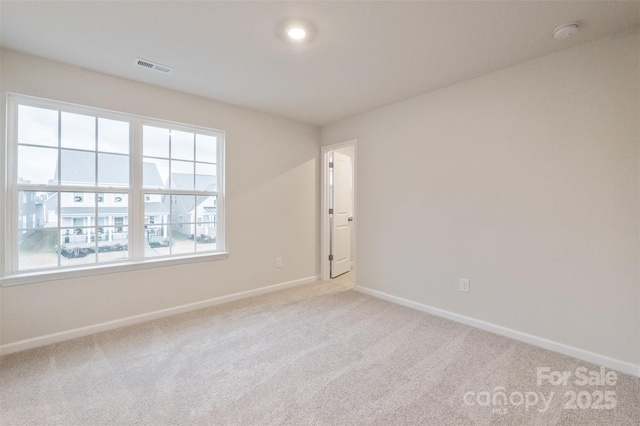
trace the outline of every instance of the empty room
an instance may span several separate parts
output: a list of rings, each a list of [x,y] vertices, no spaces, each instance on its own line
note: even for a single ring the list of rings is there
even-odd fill
[[[7,425],[640,425],[640,2],[623,1],[0,1],[0,368],[0,424]]]

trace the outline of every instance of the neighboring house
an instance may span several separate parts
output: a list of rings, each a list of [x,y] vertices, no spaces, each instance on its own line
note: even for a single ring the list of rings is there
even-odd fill
[[[62,172],[60,178],[60,186],[86,186],[88,190],[79,192],[66,191],[43,193],[24,191],[20,200],[19,229],[26,229],[19,238],[23,239],[31,234],[34,228],[58,228],[60,233],[60,243],[69,249],[93,247],[97,238],[99,247],[120,243],[126,245],[128,240],[128,202],[126,193],[98,192],[95,188],[95,160],[90,161],[94,154],[82,151],[62,150]],[[183,195],[175,197],[173,207],[170,195],[146,193],[144,217],[146,235],[146,243],[153,246],[168,244],[169,229],[190,238],[195,238],[205,242],[215,242],[217,233],[217,200],[215,196],[191,196]],[[215,176],[172,173],[168,182],[163,181],[156,165],[145,161],[143,168],[145,186],[178,190],[215,190],[217,181]],[[99,163],[97,178],[100,186],[125,187],[128,183],[128,162],[119,161],[127,156],[111,156],[112,163]],[[55,179],[49,183],[57,184]]]
[[[18,201],[18,228],[23,229],[31,229],[41,227],[38,223],[38,205],[36,201],[37,195],[35,192],[25,191],[20,193]],[[26,181],[21,178],[18,178],[18,184],[29,184],[31,181]]]
[[[161,243],[169,237],[168,229],[169,225],[169,204],[164,202],[164,199],[170,197],[160,194],[145,194],[145,226],[147,243]]]
[[[43,227],[60,227],[61,243],[77,247],[92,246],[97,238],[100,246],[120,241],[125,245],[128,240],[128,202],[126,193],[98,192],[94,189],[95,167],[86,157],[87,153],[82,151],[63,150],[62,161],[61,185],[87,186],[87,192],[59,192],[53,192],[43,196],[40,216]],[[129,178],[128,157],[109,155],[105,160],[115,160],[108,163],[99,163],[97,178],[100,186],[127,187]],[[145,223],[168,224],[168,209],[162,202],[160,195],[150,195],[159,199],[155,202],[146,205],[145,214],[151,211],[154,215],[150,217],[145,216]],[[155,164],[144,162],[143,169],[145,181],[155,186],[162,186],[163,182]],[[164,228],[151,226],[150,231],[167,235],[166,224]],[[56,215],[59,210],[60,218]],[[127,161],[122,161],[116,156]]]
[[[19,235],[19,241],[23,240],[32,234],[35,230],[44,226],[44,221],[43,219],[45,215],[43,203],[47,196],[47,194],[34,191],[23,191],[19,193],[18,202],[18,221],[17,225],[20,230]],[[18,178],[18,184],[29,184],[31,181],[26,181],[21,178]]]
[[[169,224],[169,204],[165,201],[166,195],[156,194],[145,194],[144,216],[146,235],[146,241],[148,244],[155,243],[165,243],[169,236],[168,228]],[[157,167],[154,163],[143,162],[143,173],[145,186],[155,188],[161,188],[165,186]]]
[[[70,243],[91,242],[95,241],[95,228],[97,225],[98,241],[127,240],[128,208],[126,194],[114,193],[62,192],[60,202],[60,227],[68,229],[62,229],[63,243]],[[56,192],[51,199],[52,204],[58,203]],[[96,217],[96,203],[98,212]]]
[[[206,236],[215,241],[216,233],[216,228],[217,200],[215,196],[199,196],[195,197],[178,197],[174,202],[172,213],[172,230],[183,234],[191,238],[195,237]],[[191,189],[194,184],[194,175],[181,173],[172,173],[170,178],[171,188]],[[195,190],[216,190],[216,177],[209,175],[195,175]]]

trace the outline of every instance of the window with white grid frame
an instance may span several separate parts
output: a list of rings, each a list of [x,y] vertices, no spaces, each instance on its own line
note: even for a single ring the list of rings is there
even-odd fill
[[[223,200],[222,183],[224,131],[215,130],[145,118],[87,107],[16,95],[8,95],[8,163],[10,167],[6,203],[7,230],[5,275],[20,273],[133,262],[220,253],[224,250],[221,228],[222,216],[218,210]]]

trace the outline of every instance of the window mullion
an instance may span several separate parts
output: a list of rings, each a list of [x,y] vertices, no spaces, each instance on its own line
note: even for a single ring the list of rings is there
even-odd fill
[[[218,145],[216,147],[216,157],[217,177],[216,192],[218,193],[217,197],[216,218],[216,228],[217,248],[220,250],[226,250],[225,229],[225,169],[226,161],[225,156],[226,142],[226,135],[223,136],[223,141],[218,141]]]
[[[142,150],[142,124],[141,120],[135,119],[130,122],[130,183],[131,190],[129,220],[129,254],[131,259],[135,261],[143,259],[144,253],[144,198],[142,186],[143,163]]]
[[[57,266],[61,268],[62,262],[62,237],[60,232],[62,219],[62,191],[57,191],[57,205],[56,209],[57,241],[57,248],[56,252],[57,262]],[[56,177],[58,186],[62,184],[61,175],[62,177],[61,156],[62,158],[61,143],[62,119],[61,116],[62,112],[58,109],[58,123],[57,158]]]
[[[17,110],[18,106],[15,100],[11,98],[7,116],[7,127],[9,128],[8,139],[8,149],[5,151],[9,158],[6,159],[7,173],[4,178],[8,179],[4,196],[8,209],[3,212],[5,216],[5,230],[9,244],[5,244],[5,262],[4,267],[6,271],[14,272],[18,270],[18,236],[17,225],[18,221],[17,202],[18,192],[15,188],[17,183],[17,156],[18,152],[17,135],[17,122],[18,118]]]
[[[94,200],[94,214],[93,235],[95,236],[94,247],[96,258],[96,263],[100,263],[99,240],[98,233],[99,211],[98,194],[99,178],[98,180],[99,172],[98,135],[99,130],[98,127],[98,117],[94,117],[94,126],[95,130],[94,135],[94,142],[95,146],[94,155],[94,182],[95,190],[93,198]]]

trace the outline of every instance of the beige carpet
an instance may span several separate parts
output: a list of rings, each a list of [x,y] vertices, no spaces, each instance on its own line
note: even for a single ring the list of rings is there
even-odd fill
[[[536,367],[549,367],[551,371],[575,371],[578,366],[597,371],[596,366],[354,292],[347,276],[331,282],[319,282],[271,294],[99,334],[0,358],[1,375],[0,423],[4,426],[53,424],[76,425],[185,425],[189,424],[260,425],[290,424],[294,425],[403,424],[447,425],[640,425],[640,380],[618,373],[616,385],[577,385],[573,376],[567,386],[536,383]],[[563,407],[571,402],[571,391],[578,397],[575,410]],[[605,409],[605,401],[596,401],[606,392],[612,409]],[[555,392],[546,409],[540,394],[548,401],[550,392]]]

